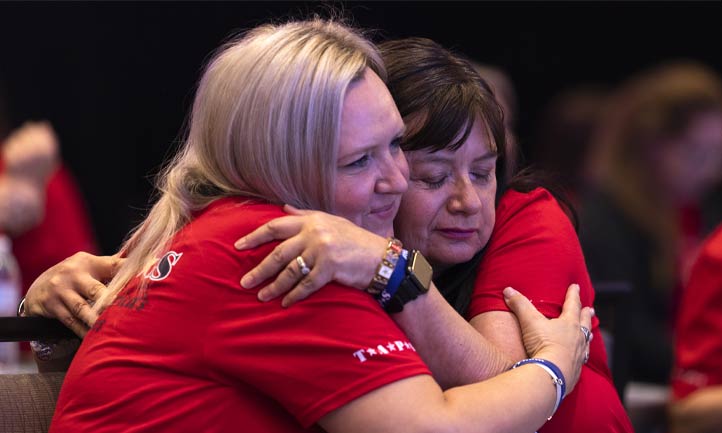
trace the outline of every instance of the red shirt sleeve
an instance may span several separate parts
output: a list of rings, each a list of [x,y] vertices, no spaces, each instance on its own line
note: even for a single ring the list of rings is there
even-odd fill
[[[574,282],[580,285],[582,301],[585,306],[593,304],[593,291],[578,239],[570,220],[550,193],[540,188],[528,193],[509,191],[503,196],[497,208],[497,221],[486,251],[480,265],[468,314],[470,318],[487,311],[509,311],[503,299],[502,290],[509,285],[527,296],[546,317],[556,317],[560,314],[568,286]]]
[[[708,239],[692,269],[688,283],[685,288],[681,302],[675,337],[675,363],[672,380],[673,397],[680,399],[701,388],[722,384],[722,299],[722,225]]]
[[[541,187],[527,193],[510,190],[504,194],[497,208],[497,221],[485,254],[480,264],[468,313],[468,318],[490,311],[510,311],[504,301],[502,291],[505,287],[510,286],[527,296],[541,313],[550,318],[558,317],[561,312],[568,286],[573,283],[580,285],[580,296],[583,306],[592,306],[594,302],[594,292],[577,235],[570,220],[551,193]],[[595,336],[591,344],[591,356],[588,366],[605,375],[609,375],[606,352],[599,330],[599,321],[595,316],[592,320],[592,331]]]

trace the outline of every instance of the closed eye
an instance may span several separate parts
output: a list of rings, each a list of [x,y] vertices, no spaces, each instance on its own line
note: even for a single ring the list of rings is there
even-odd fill
[[[365,167],[369,164],[370,160],[370,155],[366,154],[364,155],[358,159],[344,166],[344,168],[361,168]]]

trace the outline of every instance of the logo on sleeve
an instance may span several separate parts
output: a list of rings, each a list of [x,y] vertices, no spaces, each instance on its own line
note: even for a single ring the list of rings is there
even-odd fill
[[[153,281],[159,281],[163,280],[169,276],[173,268],[178,262],[183,254],[184,253],[178,253],[174,251],[169,251],[164,255],[145,277]]]
[[[401,341],[397,340],[392,342],[388,342],[385,344],[379,344],[374,347],[360,349],[354,352],[353,355],[359,362],[364,363],[370,358],[378,356],[387,356],[393,352],[416,351],[413,345],[408,341]]]

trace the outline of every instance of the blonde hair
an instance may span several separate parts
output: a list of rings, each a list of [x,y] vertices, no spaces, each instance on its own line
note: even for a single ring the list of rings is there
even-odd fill
[[[192,212],[200,210],[216,199],[229,196],[245,196],[279,204],[287,203],[298,207],[333,212],[334,184],[342,105],[348,85],[360,78],[367,66],[385,81],[385,71],[376,47],[359,33],[340,23],[319,18],[277,25],[263,25],[248,32],[245,36],[222,47],[207,67],[199,83],[191,113],[187,138],[182,148],[159,177],[157,183],[160,196],[144,221],[135,230],[121,249],[128,258],[109,285],[109,290],[96,302],[96,310],[110,303],[121,288],[133,277],[147,272],[180,229],[192,219]]]

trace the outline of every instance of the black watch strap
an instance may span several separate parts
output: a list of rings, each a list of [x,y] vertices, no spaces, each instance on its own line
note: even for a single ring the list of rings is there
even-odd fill
[[[394,295],[385,305],[385,310],[389,313],[397,313],[402,311],[405,304],[428,292],[431,282],[433,269],[420,252],[413,250],[410,255],[405,270],[406,274],[401,282],[399,287]]]

